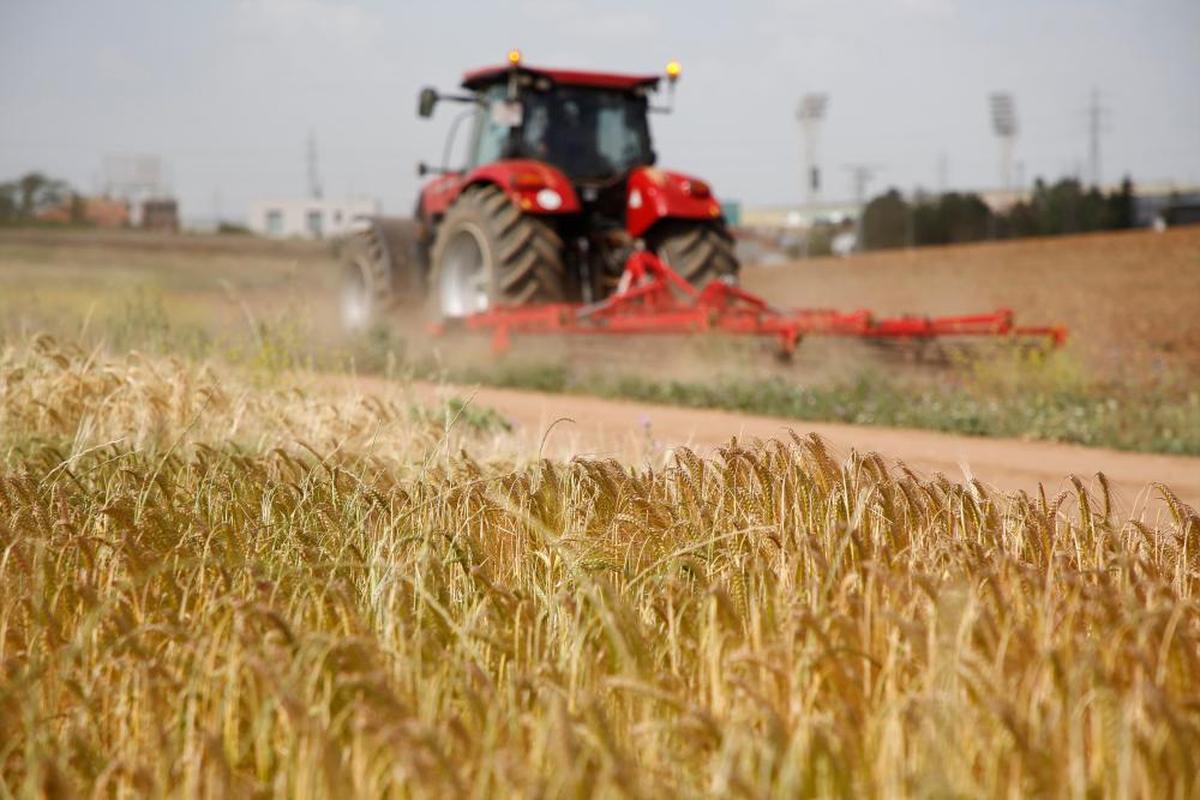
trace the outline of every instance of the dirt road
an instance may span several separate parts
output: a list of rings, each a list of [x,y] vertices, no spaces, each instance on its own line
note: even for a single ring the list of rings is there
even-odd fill
[[[1168,486],[1185,502],[1200,509],[1200,458],[1133,453],[1055,443],[971,437],[917,430],[857,426],[744,415],[724,411],[681,408],[637,402],[484,387],[445,386],[418,382],[410,389],[423,400],[451,395],[470,399],[480,407],[492,408],[508,419],[532,448],[542,447],[544,454],[562,458],[578,454],[636,459],[652,457],[673,446],[687,445],[707,455],[734,436],[767,438],[785,436],[790,428],[802,434],[814,432],[826,439],[841,455],[851,450],[874,451],[927,475],[939,472],[956,481],[970,476],[998,489],[1036,491],[1039,483],[1051,494],[1069,486],[1067,476],[1076,474],[1090,483],[1098,471],[1108,476],[1122,510],[1137,511],[1150,499],[1157,508],[1160,497],[1148,487],[1157,481]],[[357,390],[373,393],[399,391],[398,385],[371,378],[352,379]]]

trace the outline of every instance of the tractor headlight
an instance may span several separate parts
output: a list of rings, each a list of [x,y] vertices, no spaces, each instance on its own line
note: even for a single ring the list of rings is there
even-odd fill
[[[544,188],[535,194],[535,199],[538,205],[542,208],[549,211],[553,211],[558,209],[562,206],[563,200],[562,196],[555,190],[548,188]]]

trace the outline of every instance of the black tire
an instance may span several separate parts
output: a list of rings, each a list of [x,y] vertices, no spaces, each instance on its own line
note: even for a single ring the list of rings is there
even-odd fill
[[[547,221],[523,213],[498,187],[487,185],[464,190],[443,218],[433,244],[429,282],[429,302],[432,314],[439,318],[457,318],[498,305],[514,306],[563,301],[565,294],[565,275],[562,240]]]
[[[341,246],[342,294],[341,310],[343,326],[350,331],[362,330],[384,321],[397,309],[404,306],[419,306],[424,297],[423,263],[422,252],[426,235],[424,226],[414,219],[376,217],[367,220],[365,228],[347,238]]]
[[[648,241],[649,246],[659,258],[694,286],[701,288],[716,278],[736,284],[740,266],[735,254],[733,240],[724,227],[718,224],[697,221],[671,220],[661,224],[651,231]]]

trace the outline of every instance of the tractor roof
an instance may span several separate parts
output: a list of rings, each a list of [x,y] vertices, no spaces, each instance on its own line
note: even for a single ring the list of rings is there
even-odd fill
[[[534,67],[523,64],[515,67],[509,64],[476,69],[466,73],[461,86],[468,89],[477,89],[504,80],[512,69],[547,79],[557,84],[621,90],[628,91],[643,87],[656,87],[660,80],[659,75],[636,75]]]

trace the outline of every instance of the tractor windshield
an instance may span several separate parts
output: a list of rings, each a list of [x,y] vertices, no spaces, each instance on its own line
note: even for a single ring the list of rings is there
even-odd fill
[[[652,164],[653,158],[647,121],[647,104],[644,97],[621,91],[567,86],[558,86],[542,91],[531,91],[524,95],[523,125],[519,134],[521,155],[545,161],[562,170],[570,179],[578,181],[601,181],[619,177],[633,167]]]

